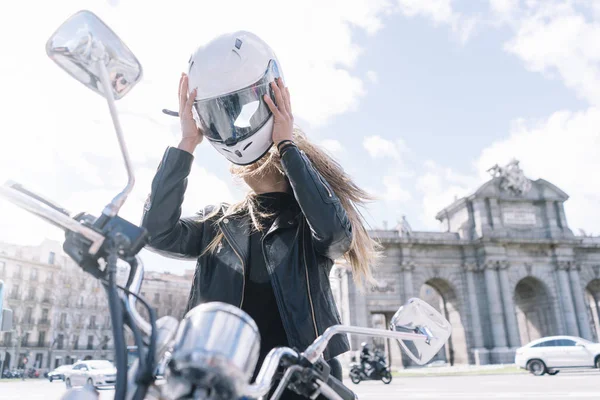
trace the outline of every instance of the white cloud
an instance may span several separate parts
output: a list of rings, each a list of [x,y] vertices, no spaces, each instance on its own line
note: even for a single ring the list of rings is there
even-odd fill
[[[396,176],[384,176],[382,180],[385,188],[384,192],[381,196],[385,201],[397,203],[403,203],[411,200],[412,198],[411,193],[406,189],[406,185],[403,180]]]
[[[333,139],[326,139],[319,142],[319,145],[334,155],[338,155],[344,152],[345,150],[344,146],[342,145],[340,141]]]
[[[490,0],[490,6],[493,12],[500,14],[503,17],[507,17],[513,14],[519,7],[520,0]]]
[[[460,198],[472,193],[479,186],[486,180],[480,180],[474,177],[457,173],[451,169],[442,167],[428,159],[424,164],[425,172],[418,176],[416,183],[416,189],[422,196],[421,214],[417,216],[420,220],[421,224],[428,229],[439,229],[439,224],[435,217],[436,214],[452,203],[455,199]]]
[[[409,152],[409,151],[405,143],[402,139],[398,139],[395,141],[385,139],[378,135],[365,137],[363,140],[363,146],[372,158],[391,158],[400,161],[403,155]]]
[[[457,36],[461,43],[465,43],[471,35],[476,25],[479,21],[479,17],[466,15],[453,9],[452,4],[454,0],[396,0],[401,13],[409,17],[421,16],[429,19],[437,25],[447,24]]]
[[[571,2],[563,3],[549,1],[536,3],[528,9],[521,11],[522,17],[511,24],[515,30],[515,36],[506,44],[505,49],[521,58],[529,70],[541,73],[550,78],[557,77],[561,79],[568,88],[572,89],[580,96],[595,105],[600,105],[600,39],[600,22],[596,20],[591,20],[579,10],[575,8]],[[583,6],[590,3],[579,3]]]
[[[370,71],[367,71],[367,79],[372,83],[377,84],[379,81],[377,72],[372,70],[368,70]]]

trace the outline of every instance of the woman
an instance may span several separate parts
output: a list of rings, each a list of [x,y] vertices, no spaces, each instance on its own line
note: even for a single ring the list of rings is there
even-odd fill
[[[371,279],[370,265],[376,254],[375,244],[368,235],[356,207],[369,199],[367,193],[357,187],[336,163],[294,127],[289,91],[283,84],[274,56],[266,44],[251,34],[239,33],[219,38],[191,57],[189,75],[207,75],[216,64],[223,70],[236,70],[227,64],[231,59],[228,47],[224,56],[215,55],[214,43],[225,43],[235,38],[235,47],[259,48],[247,58],[256,61],[256,53],[268,55],[259,67],[264,71],[268,60],[267,74],[246,89],[230,90],[215,97],[214,81],[197,80],[190,94],[188,75],[182,74],[179,89],[179,110],[182,138],[177,148],[167,149],[152,184],[152,191],[145,208],[143,223],[151,235],[150,247],[159,252],[198,259],[188,304],[188,310],[203,302],[219,301],[235,305],[247,312],[256,322],[261,335],[259,367],[269,351],[278,345],[304,349],[329,327],[341,323],[329,283],[329,274],[335,259],[344,256],[352,267],[354,279],[358,283]],[[205,137],[232,161],[231,174],[243,178],[250,190],[246,198],[236,204],[207,207],[195,217],[181,218],[181,207],[195,149]],[[332,339],[323,356],[333,366],[334,375],[341,379],[341,368],[335,357],[349,350],[347,339],[343,334]],[[252,104],[256,111],[249,120],[261,123],[240,126],[239,120],[247,104]],[[250,66],[250,61],[239,64],[242,69],[231,79],[238,79]],[[266,128],[269,135],[266,144],[259,141]],[[241,153],[253,145],[254,153]],[[209,51],[212,63],[205,62]],[[253,142],[243,143],[249,136]],[[251,97],[260,94],[259,101]],[[257,116],[264,115],[262,123]]]

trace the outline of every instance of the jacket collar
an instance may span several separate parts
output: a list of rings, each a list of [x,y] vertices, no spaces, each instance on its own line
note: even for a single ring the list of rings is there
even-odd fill
[[[230,243],[243,259],[247,261],[249,244],[249,239],[252,232],[252,222],[248,214],[236,214],[228,216],[219,220],[218,225]],[[265,237],[271,235],[277,231],[283,229],[294,228],[298,226],[300,218],[302,214],[298,204],[294,205],[281,211],[265,235]],[[225,206],[222,207],[223,213],[226,209]]]

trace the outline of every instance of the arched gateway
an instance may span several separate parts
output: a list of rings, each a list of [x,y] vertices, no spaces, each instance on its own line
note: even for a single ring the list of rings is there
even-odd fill
[[[349,271],[343,263],[336,263],[331,282],[344,323],[362,326],[387,326],[389,319],[402,303],[412,297],[421,297],[442,312],[453,325],[452,339],[436,358],[455,363],[513,363],[516,348],[540,336],[566,334],[597,341],[600,336],[600,237],[574,236],[568,226],[563,206],[568,196],[554,185],[542,179],[532,181],[525,178],[516,161],[506,166],[493,168],[493,178],[471,195],[456,201],[436,215],[443,228],[443,232],[414,232],[404,225],[393,230],[375,230],[370,233],[384,246],[384,257],[375,271],[378,286],[362,291],[353,284]],[[395,368],[409,362],[400,355],[397,344],[381,341],[379,345],[384,346]],[[357,350],[364,338],[352,338],[353,349]]]

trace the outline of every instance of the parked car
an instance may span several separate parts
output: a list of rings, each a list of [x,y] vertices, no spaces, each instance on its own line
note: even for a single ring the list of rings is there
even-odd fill
[[[60,366],[53,370],[49,372],[48,371],[47,378],[48,378],[51,383],[55,380],[60,380],[64,381],[65,379],[65,375],[64,377],[65,372],[73,368],[73,367],[72,363],[71,365],[64,365]]]
[[[533,375],[540,376],[546,373],[550,375],[556,375],[561,369],[580,368],[600,368],[600,343],[595,343],[578,337],[566,336],[554,336],[550,337],[545,337],[534,341],[516,350],[515,363],[518,367],[529,370]]]
[[[110,361],[106,360],[88,360],[86,361],[81,361],[74,364],[72,369],[65,372],[65,383],[68,389],[74,386],[80,386],[89,385],[97,388],[101,387],[114,386],[116,382],[116,369]]]

